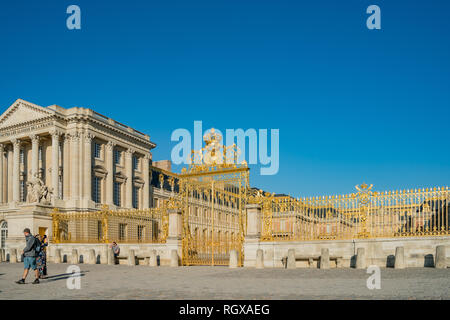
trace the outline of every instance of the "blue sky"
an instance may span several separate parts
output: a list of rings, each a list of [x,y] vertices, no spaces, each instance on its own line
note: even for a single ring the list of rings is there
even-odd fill
[[[65,107],[88,107],[149,134],[158,145],[154,152],[154,160],[169,158],[175,143],[170,141],[171,132],[179,127],[193,130],[193,120],[202,120],[204,128],[280,129],[280,170],[276,176],[259,176],[259,167],[252,167],[251,184],[267,190],[299,196],[326,195],[353,192],[355,185],[363,182],[372,183],[377,190],[448,185],[450,180],[449,118],[450,114],[450,18],[450,1],[371,1],[359,0],[275,1],[217,0],[199,1],[173,0],[125,1],[35,1],[5,2],[0,5],[0,107],[4,110],[18,97],[45,106],[56,104]],[[71,31],[66,28],[66,9],[71,3],[81,7],[82,30]],[[381,8],[381,30],[368,30],[366,8],[374,3]]]

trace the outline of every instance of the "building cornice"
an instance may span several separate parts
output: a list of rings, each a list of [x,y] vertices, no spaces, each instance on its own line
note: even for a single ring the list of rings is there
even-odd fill
[[[21,105],[38,113],[44,116],[37,119],[28,120],[8,126],[4,127],[0,129],[0,140],[4,140],[9,137],[20,137],[28,133],[37,131],[53,126],[63,133],[65,133],[72,128],[68,127],[72,123],[90,125],[93,131],[97,130],[107,135],[112,135],[119,141],[126,144],[131,143],[136,145],[145,150],[150,150],[156,147],[155,143],[151,142],[149,136],[121,123],[100,114],[88,108],[74,108],[66,109],[56,106],[51,106],[46,108],[18,99],[10,106],[0,118],[0,124],[8,119]]]

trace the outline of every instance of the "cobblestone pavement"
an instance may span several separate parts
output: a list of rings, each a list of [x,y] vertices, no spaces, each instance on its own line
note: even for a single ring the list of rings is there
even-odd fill
[[[31,284],[34,277],[29,274],[26,285],[19,285],[13,282],[19,279],[23,270],[22,264],[0,263],[0,299],[209,299],[274,299],[278,300],[293,299],[450,299],[450,269],[417,268],[401,270],[381,268],[381,290],[368,290],[366,282],[370,275],[365,270],[345,269],[320,270],[316,269],[263,269],[258,270],[249,268],[231,269],[224,267],[182,267],[178,268],[138,266],[78,265],[81,269],[81,290],[68,290],[66,284],[68,276],[65,272],[69,264],[49,264],[49,278],[36,285]]]

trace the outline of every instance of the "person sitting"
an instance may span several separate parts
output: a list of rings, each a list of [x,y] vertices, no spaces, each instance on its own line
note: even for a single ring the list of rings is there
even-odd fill
[[[114,255],[114,263],[116,264],[120,253],[120,249],[117,243],[114,241],[110,247],[111,248],[112,248]]]

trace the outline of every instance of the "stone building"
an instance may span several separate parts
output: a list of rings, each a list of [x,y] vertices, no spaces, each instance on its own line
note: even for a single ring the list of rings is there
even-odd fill
[[[150,167],[152,159],[151,151],[156,145],[151,141],[149,136],[119,122],[86,108],[75,107],[66,109],[56,105],[44,107],[19,99],[0,116],[0,224],[1,230],[0,247],[23,245],[23,229],[28,226],[34,234],[48,234],[51,227],[50,211],[55,207],[62,211],[88,211],[98,209],[101,204],[106,204],[113,208],[147,208],[153,205]],[[170,168],[170,163],[162,162],[162,169]]]

